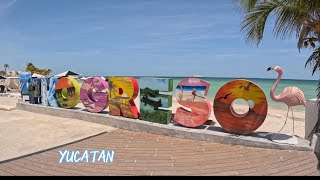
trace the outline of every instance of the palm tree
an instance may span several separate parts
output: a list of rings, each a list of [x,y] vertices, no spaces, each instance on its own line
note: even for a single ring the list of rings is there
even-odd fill
[[[46,72],[45,76],[46,75],[48,75],[53,71],[51,69],[47,69]]]
[[[30,61],[28,64],[27,62],[26,70],[27,72],[31,72],[31,74],[37,73],[38,74],[45,75],[45,76],[49,75],[52,71],[51,69],[43,69],[35,67]]]
[[[277,38],[281,38],[282,39],[291,37],[294,32],[297,38],[297,46],[299,51],[303,48],[311,47],[314,51],[306,62],[306,67],[311,66],[313,76],[318,71],[320,71],[320,45],[319,47],[320,39],[320,0],[234,0],[235,3],[244,14],[245,15],[243,20],[241,29],[245,33],[247,42],[255,44],[258,46],[263,38],[264,33],[267,20],[272,16],[274,19],[274,25],[273,32]],[[318,92],[317,96],[320,101],[320,79],[317,91]],[[320,115],[319,117],[318,124],[320,120]]]
[[[26,71],[31,73],[32,75],[36,69],[36,68],[30,61],[28,64],[27,62]]]
[[[6,74],[6,72],[4,71],[0,71],[0,76],[5,76]]]
[[[5,70],[3,71],[7,72],[8,67],[9,69],[9,64],[4,64],[4,68]]]

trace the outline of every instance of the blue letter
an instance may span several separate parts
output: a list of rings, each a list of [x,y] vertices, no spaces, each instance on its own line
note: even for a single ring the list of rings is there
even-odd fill
[[[93,153],[94,154],[93,157],[92,163],[95,163],[96,153],[99,153],[99,151],[93,151],[89,152],[92,154]]]
[[[103,150],[100,155],[98,159],[99,162],[102,158],[102,160],[104,163],[106,159],[105,151]]]
[[[114,156],[114,151],[111,151],[112,154],[110,156],[110,151],[108,151],[107,156],[105,163],[109,163],[108,162],[109,159],[112,164]]]
[[[85,160],[83,159],[86,158],[86,161],[88,164],[89,160],[88,150],[85,150],[85,151],[82,157],[81,161]]]
[[[76,156],[80,154],[79,150],[78,152],[77,150],[74,155],[74,162],[77,163],[81,160],[81,158],[77,159],[76,160]]]
[[[63,152],[59,150],[59,152],[61,156],[59,163],[61,164],[63,160],[67,153],[68,154],[70,153],[68,152],[70,151],[66,150],[62,153]]]
[[[66,160],[69,164],[70,162],[73,163],[74,155],[74,151],[72,151],[71,155],[69,152],[66,158]],[[70,158],[69,156],[70,154]]]

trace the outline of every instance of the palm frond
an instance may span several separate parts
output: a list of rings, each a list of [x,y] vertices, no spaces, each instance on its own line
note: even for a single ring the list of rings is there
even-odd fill
[[[304,41],[303,45],[305,49],[306,48],[309,46],[309,42],[308,41]]]
[[[302,26],[304,22],[308,19],[309,19],[309,13],[308,9],[304,3],[298,3],[301,1],[297,0],[296,1],[288,0],[274,0],[272,3],[277,7],[274,12],[275,12],[275,24],[274,29],[273,31],[276,36],[276,37],[281,38],[291,37],[292,33],[296,31],[297,37],[299,34]]]
[[[261,0],[234,0],[234,2],[238,8],[244,12],[245,13],[251,12],[257,4],[261,2]]]
[[[312,48],[315,48],[316,46],[314,42],[312,41],[310,41],[310,44]]]
[[[312,30],[312,29],[309,25],[303,24],[303,26],[302,26],[298,40],[298,44],[297,44],[299,51],[302,49],[305,39],[308,37]]]
[[[258,45],[263,38],[265,27],[269,16],[274,9],[277,8],[274,4],[259,4],[255,6],[254,10],[253,10],[245,16],[245,18],[242,24],[241,30],[246,34],[246,38],[247,42],[252,43],[254,43]]]
[[[313,28],[309,26],[311,22],[319,21],[320,17],[320,1],[315,2],[314,0],[235,0],[236,5],[245,13],[245,16],[241,28],[243,33],[246,34],[246,38],[247,42],[252,43],[259,45],[260,41],[262,40],[266,23],[269,17],[274,17],[274,25],[273,32],[277,38],[281,38],[282,39],[291,37],[294,32],[296,33],[297,37],[301,38],[298,42],[298,49],[301,49],[305,38],[313,32]]]
[[[318,0],[294,0],[292,1],[297,1],[297,3],[306,5],[311,12],[312,10],[314,15],[319,17],[319,13],[318,15],[316,11],[319,10],[320,6],[320,1]]]
[[[305,67],[310,66],[312,69],[312,75],[314,75],[317,70],[320,70],[320,47],[318,47],[318,48],[314,50],[314,51],[311,55],[306,62]]]

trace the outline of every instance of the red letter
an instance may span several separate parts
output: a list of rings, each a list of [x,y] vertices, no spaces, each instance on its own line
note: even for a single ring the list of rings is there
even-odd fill
[[[137,108],[134,102],[134,99],[138,96],[139,92],[139,86],[137,80],[131,77],[111,77],[113,78],[109,78],[109,114],[115,116],[121,116],[136,119],[139,117],[139,113]]]

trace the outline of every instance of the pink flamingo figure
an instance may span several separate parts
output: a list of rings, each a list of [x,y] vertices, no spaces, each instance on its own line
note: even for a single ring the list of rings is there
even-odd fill
[[[300,89],[297,87],[286,87],[279,95],[275,95],[275,92],[278,85],[282,77],[283,73],[283,71],[281,67],[279,66],[277,66],[273,68],[272,67],[268,68],[268,71],[273,70],[277,72],[278,73],[278,77],[270,92],[271,99],[274,101],[279,102],[285,103],[288,107],[288,110],[286,119],[285,123],[278,133],[279,134],[285,126],[286,125],[289,113],[290,108],[292,112],[293,124],[293,137],[294,135],[294,118],[293,111],[292,107],[295,106],[302,105],[306,106],[306,102],[304,94],[301,89]]]

